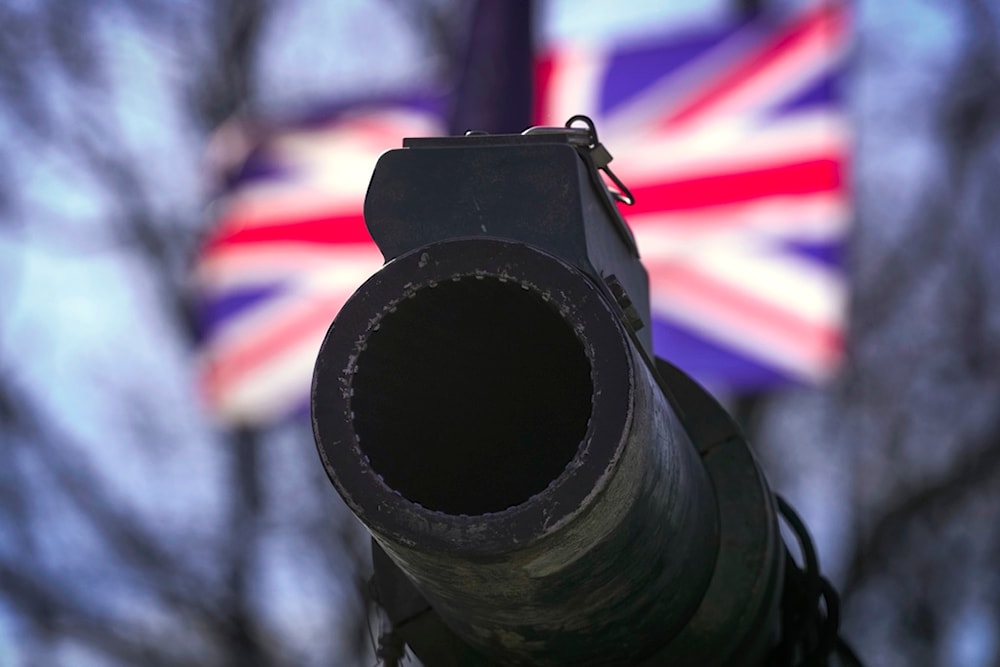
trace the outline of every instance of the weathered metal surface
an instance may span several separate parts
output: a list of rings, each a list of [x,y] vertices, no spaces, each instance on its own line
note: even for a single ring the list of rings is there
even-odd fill
[[[717,511],[708,479],[695,451],[605,297],[582,273],[535,248],[512,242],[477,240],[437,243],[398,258],[362,288],[341,312],[321,350],[314,386],[314,425],[330,477],[355,513],[451,628],[472,645],[508,664],[595,665],[638,658],[678,632],[699,603],[712,572],[717,549]],[[500,494],[489,485],[504,484],[512,455],[522,476],[536,481],[520,497]],[[501,341],[495,340],[498,322],[467,310],[474,300],[489,303],[514,322]],[[493,404],[470,418],[462,412],[476,409],[465,397],[470,379],[487,388],[475,400]],[[444,454],[464,448],[479,452],[466,458],[468,471],[447,465]],[[478,357],[501,355],[504,341],[525,353],[482,367]],[[405,457],[419,473],[406,476],[390,456]],[[544,344],[549,340],[578,350],[578,360]],[[505,498],[510,506],[481,505],[483,498]],[[538,385],[552,385],[540,403],[532,390]],[[550,432],[551,441],[533,441],[536,429]],[[581,396],[587,401],[582,407],[556,395]],[[377,391],[381,382],[383,396],[369,401],[360,395]],[[563,372],[544,362],[552,356],[561,361]],[[491,430],[501,430],[511,441],[495,440]],[[565,460],[551,460],[551,451],[565,451]],[[501,469],[497,479],[489,480],[490,465]],[[569,412],[570,422],[546,411]],[[461,439],[442,449],[441,439]],[[503,423],[504,412],[521,423]],[[448,420],[462,423],[451,433]],[[479,481],[469,488],[466,473]],[[407,488],[424,501],[417,505]],[[533,440],[526,449],[517,438]],[[430,493],[435,484],[448,491]],[[445,318],[448,304],[457,310]]]
[[[677,412],[683,415],[683,425],[697,447],[713,484],[720,514],[720,549],[712,579],[701,603],[682,632],[649,660],[635,667],[750,667],[763,664],[780,630],[778,619],[784,563],[784,552],[778,529],[773,496],[742,432],[725,410],[703,389],[681,371],[667,362],[658,359],[656,367],[673,400]]]
[[[713,399],[679,370],[652,359],[647,281],[630,236],[578,135],[546,130],[533,135],[406,140],[408,148],[385,154],[376,169],[365,206],[366,221],[388,264],[353,295],[331,327],[317,360],[312,396],[313,426],[321,458],[332,482],[376,540],[376,582],[395,628],[428,667],[490,667],[496,665],[658,666],[758,664],[773,640],[783,564],[770,493],[739,430]]]

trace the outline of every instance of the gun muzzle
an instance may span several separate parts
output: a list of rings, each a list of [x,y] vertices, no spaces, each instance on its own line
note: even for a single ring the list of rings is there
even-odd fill
[[[312,395],[313,428],[321,457],[332,483],[394,565],[448,629],[484,660],[436,664],[567,665],[636,665],[654,654],[671,656],[680,664],[709,664],[759,636],[772,618],[780,569],[769,493],[746,447],[708,451],[710,443],[693,443],[641,341],[623,316],[622,302],[599,276],[530,241],[489,235],[473,216],[476,233],[427,242],[387,256],[388,263],[355,293],[333,322],[317,358]],[[569,219],[574,210],[600,219],[601,233],[628,250],[606,218],[610,209],[574,148],[536,141],[528,145],[412,148],[387,154],[388,167],[376,172],[365,210],[396,221],[415,206],[439,205],[425,193],[405,199],[400,185],[433,173],[475,203],[503,186],[500,166],[522,159],[522,171],[564,164],[541,180],[552,190],[532,194],[540,178],[511,179],[511,189],[496,200],[506,214],[519,205],[524,216],[540,215],[536,225],[520,216],[516,236],[554,234],[554,217],[567,210],[566,229],[578,228],[579,248],[599,236]],[[372,231],[383,250],[420,227],[400,226]],[[453,227],[465,224],[474,208],[450,202],[439,213]],[[378,183],[395,208],[369,209]],[[645,288],[638,259],[628,259],[635,265],[630,284],[637,293]],[[421,610],[419,605],[393,619],[400,626]],[[618,256],[590,252],[599,262]]]
[[[321,350],[315,376],[315,425],[328,470],[342,496],[384,549],[460,637],[506,663],[603,665],[613,658],[627,661],[648,650],[647,637],[669,638],[678,632],[702,598],[719,550],[717,512],[710,483],[696,453],[601,291],[582,273],[539,250],[517,243],[483,239],[435,243],[394,260],[360,289],[339,314]]]

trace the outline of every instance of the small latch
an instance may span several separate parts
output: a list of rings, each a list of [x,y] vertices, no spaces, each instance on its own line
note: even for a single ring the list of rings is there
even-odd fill
[[[643,328],[645,325],[638,311],[624,287],[616,276],[612,274],[606,276],[604,280],[616,302],[622,310],[626,323],[636,332]]]
[[[627,205],[633,205],[635,201],[634,197],[630,191],[608,166],[613,159],[611,154],[598,138],[595,124],[590,118],[584,115],[576,115],[567,120],[566,128],[573,128],[573,123],[583,122],[586,126],[589,141],[588,145],[590,156],[596,168],[606,174],[615,185],[616,189],[608,188],[614,198],[618,201]]]

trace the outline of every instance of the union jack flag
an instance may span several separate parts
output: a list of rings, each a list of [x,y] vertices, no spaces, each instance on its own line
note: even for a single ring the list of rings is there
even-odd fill
[[[558,124],[574,114],[583,112],[594,119],[602,141],[615,155],[613,168],[635,195],[636,204],[622,210],[632,228],[651,279],[654,345],[657,354],[669,359],[707,385],[718,388],[755,389],[783,382],[817,382],[831,375],[842,355],[846,285],[840,259],[850,218],[844,175],[849,137],[836,94],[848,41],[846,11],[840,3],[825,3],[782,18],[765,15],[693,34],[667,36],[640,44],[556,43],[538,59],[536,113],[539,124]]]
[[[850,216],[843,177],[848,137],[834,90],[847,44],[845,11],[837,4],[829,4],[780,20],[766,16],[703,32],[621,44],[553,43],[537,57],[536,123],[554,126],[581,112],[594,118],[602,140],[615,154],[614,169],[636,196],[636,205],[622,210],[633,229],[652,282],[655,350],[711,387],[757,388],[778,382],[822,380],[834,370],[841,354],[845,284],[839,258]],[[312,369],[324,332],[344,301],[383,262],[362,221],[363,196],[379,153],[399,146],[402,137],[445,134],[439,107],[426,103],[359,105],[317,114],[318,120],[272,129],[249,155],[215,208],[216,226],[206,242],[196,273],[204,335],[201,357],[201,386],[212,410],[230,422],[259,426],[306,409]]]
[[[226,421],[246,425],[264,425],[297,413],[306,414],[312,368],[325,332],[343,303],[382,263],[382,256],[369,237],[362,215],[363,199],[377,158],[383,151],[400,146],[401,136],[443,135],[443,125],[432,103],[357,105],[316,114],[316,119],[271,129],[248,155],[217,206],[215,227],[204,245],[195,275],[203,337],[199,363],[202,392],[213,412]]]

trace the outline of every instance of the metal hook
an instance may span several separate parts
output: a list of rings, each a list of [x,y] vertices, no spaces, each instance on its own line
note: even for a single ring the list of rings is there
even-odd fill
[[[595,124],[592,119],[585,115],[579,114],[571,117],[566,123],[566,128],[572,130],[578,129],[571,126],[579,121],[585,124],[588,135],[590,155],[597,169],[604,172],[614,184],[617,189],[605,186],[616,200],[627,205],[635,204],[635,198],[627,187],[614,173],[608,166],[613,157],[604,145],[599,141]]]

